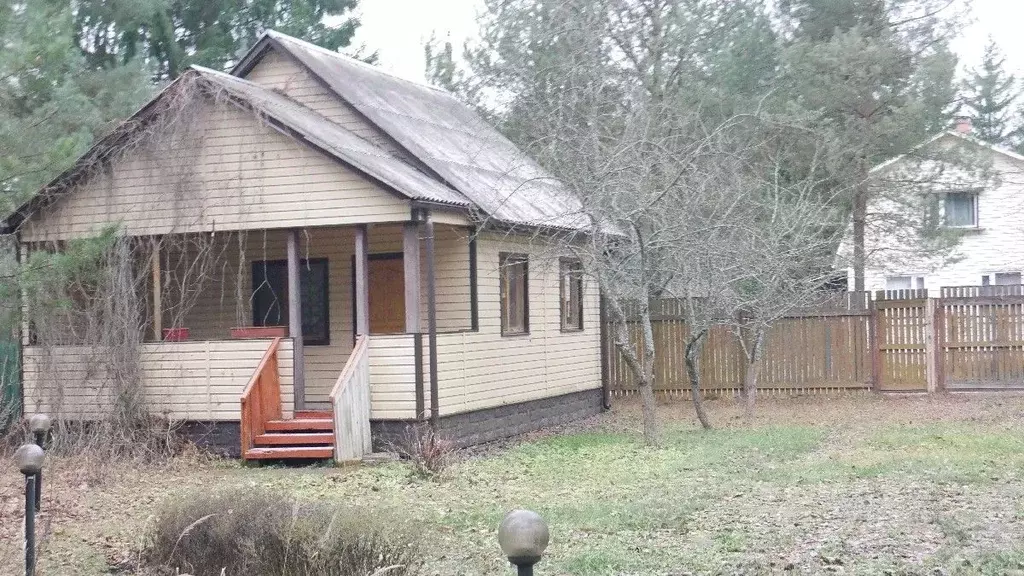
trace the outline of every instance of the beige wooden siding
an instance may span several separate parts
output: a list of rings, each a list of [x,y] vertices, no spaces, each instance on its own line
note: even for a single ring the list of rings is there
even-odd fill
[[[371,393],[371,419],[378,420],[409,419],[415,418],[415,383],[414,336],[406,333],[401,335],[372,335],[369,340],[370,385]]]
[[[454,226],[467,227],[472,224],[466,213],[455,210],[431,210],[430,217],[436,224],[440,224]]]
[[[144,400],[150,413],[175,420],[226,421],[239,420],[240,396],[271,341],[267,340],[238,340],[234,341],[203,341],[148,343],[142,345],[140,355]],[[26,346],[24,350],[24,387],[26,412],[43,412],[71,419],[101,418],[110,415],[114,397],[109,383],[94,360],[96,353],[91,347],[60,347]],[[290,418],[293,408],[292,365],[292,344],[290,340],[282,340],[278,353],[283,413]]]
[[[443,332],[471,329],[471,300],[469,280],[469,229],[459,227],[435,226],[435,263],[437,330]],[[426,302],[426,274],[425,249],[421,246],[422,296]],[[421,307],[423,332],[427,331],[427,310],[425,304]]]
[[[191,134],[183,135],[177,142],[144,145],[106,171],[98,173],[56,203],[27,221],[23,230],[23,240],[30,241],[88,236],[108,224],[122,224],[130,235],[143,235],[206,231],[221,231],[398,221],[409,219],[410,204],[323,154],[261,123],[257,117],[230,104],[206,101],[197,108]]]
[[[303,67],[288,56],[272,49],[268,51],[244,78],[257,84],[279,90],[295,100],[397,157],[409,160],[409,155],[381,130],[372,124],[350,105],[326,88]]]
[[[600,387],[599,301],[596,283],[590,280],[585,283],[583,332],[562,332],[560,321],[559,268],[557,250],[542,240],[529,240],[483,233],[478,240],[479,331],[438,335],[438,372],[441,415],[448,415],[532,400]],[[529,254],[529,291],[530,335],[504,337],[500,336],[498,254],[505,251]]]

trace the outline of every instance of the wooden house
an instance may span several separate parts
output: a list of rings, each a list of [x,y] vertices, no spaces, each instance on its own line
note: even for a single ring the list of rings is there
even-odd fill
[[[18,236],[23,259],[34,250],[52,250],[116,224],[123,236],[154,247],[146,266],[144,337],[137,354],[145,407],[224,447],[237,446],[247,459],[302,457],[357,459],[376,443],[418,421],[429,420],[463,444],[482,442],[595,413],[602,405],[599,300],[597,283],[585,280],[570,248],[587,227],[577,200],[469,108],[441,90],[395,77],[377,68],[276,32],[267,32],[229,74],[194,66],[4,222]],[[25,412],[50,411],[66,418],[98,418],[115,400],[102,370],[83,369],[99,352],[95,342],[43,344],[23,325],[23,385]],[[199,238],[220,255],[203,282],[174,290],[183,247],[164,238]],[[190,93],[200,104],[176,108]]]

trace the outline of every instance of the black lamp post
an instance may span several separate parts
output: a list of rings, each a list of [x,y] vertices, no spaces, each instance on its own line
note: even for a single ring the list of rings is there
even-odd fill
[[[25,503],[24,522],[25,544],[25,576],[33,576],[35,572],[35,505],[36,475],[41,471],[44,455],[43,449],[34,444],[24,444],[15,451],[15,459],[19,469],[25,475]]]
[[[45,450],[46,437],[51,427],[51,422],[48,416],[44,414],[35,414],[29,420],[29,427],[34,436],[35,442],[38,447]],[[36,484],[35,489],[35,509],[37,512],[41,510],[42,486],[42,470],[40,469],[35,475]]]
[[[533,566],[539,562],[549,542],[549,532],[547,524],[537,513],[526,510],[514,510],[505,516],[498,529],[498,540],[503,553],[508,557],[510,562],[517,567],[518,576],[533,576]]]

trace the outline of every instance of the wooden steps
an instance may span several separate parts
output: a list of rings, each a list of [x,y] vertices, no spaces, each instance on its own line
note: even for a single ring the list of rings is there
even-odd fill
[[[323,446],[319,447],[305,446],[291,446],[287,447],[259,447],[248,450],[246,456],[246,460],[285,460],[308,459],[328,459],[333,458],[334,451],[332,446]]]
[[[265,427],[265,431],[282,432],[300,432],[323,431],[333,432],[333,420],[326,418],[297,418],[289,420],[271,420],[266,422]]]
[[[291,446],[324,445],[333,446],[334,442],[334,436],[332,432],[296,432],[292,433],[266,433],[256,436],[254,443],[257,447],[266,446]]]
[[[334,457],[334,443],[333,418],[329,411],[298,411],[295,418],[270,420],[265,423],[265,432],[254,437],[252,446],[244,456],[246,460],[287,460],[330,459]]]

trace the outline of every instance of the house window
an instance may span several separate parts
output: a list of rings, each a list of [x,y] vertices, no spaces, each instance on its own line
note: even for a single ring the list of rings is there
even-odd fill
[[[501,329],[502,335],[509,335],[524,334],[529,332],[528,273],[527,256],[523,254],[501,253],[499,257],[500,273]]]
[[[900,276],[890,276],[886,278],[886,290],[898,290],[921,289],[925,289],[925,281],[923,276],[905,275]]]
[[[560,291],[561,313],[561,327],[563,331],[579,331],[583,329],[583,274],[582,263],[575,259],[560,259]]]
[[[307,345],[329,345],[328,264],[327,259],[300,260],[300,293],[301,299],[303,343]],[[254,261],[252,267],[252,288],[253,326],[287,326],[289,321],[287,261]]]
[[[944,201],[944,222],[946,226],[955,227],[978,227],[978,194],[971,192],[956,192],[946,194]]]
[[[1022,276],[1021,272],[998,272],[991,274],[986,274],[982,276],[982,286],[999,285],[1022,285]]]

